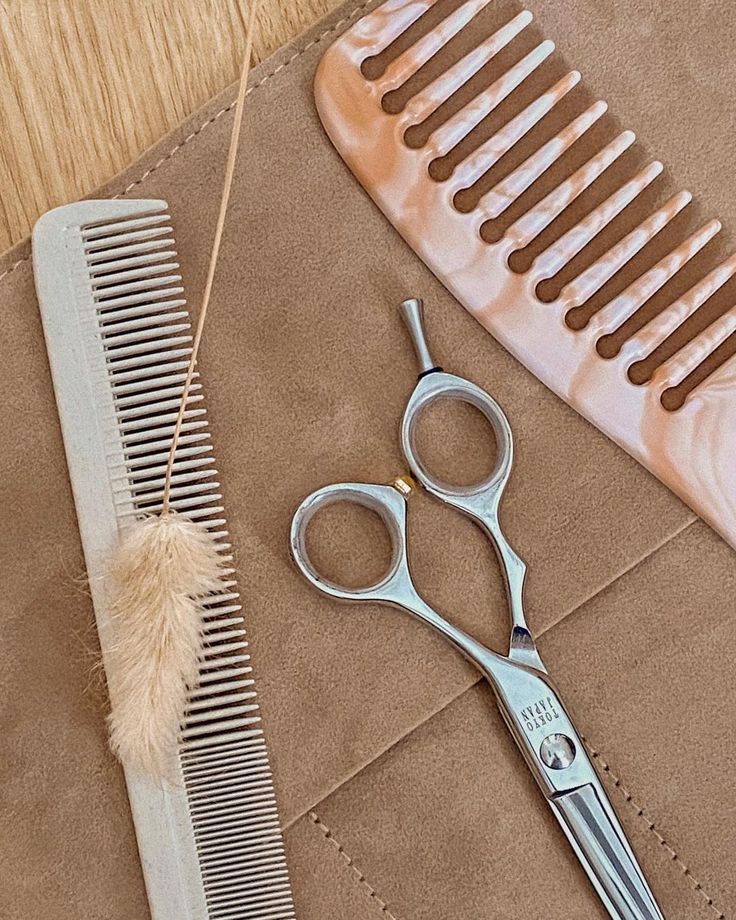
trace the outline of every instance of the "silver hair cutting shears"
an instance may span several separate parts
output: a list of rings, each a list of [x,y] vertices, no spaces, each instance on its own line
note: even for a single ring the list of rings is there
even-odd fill
[[[305,499],[294,514],[291,530],[291,549],[296,564],[310,583],[327,595],[343,601],[384,602],[408,612],[436,629],[473,663],[491,684],[503,717],[528,766],[610,916],[616,920],[664,920],[660,910],[570,716],[549,679],[525,619],[523,597],[526,566],[505,538],[499,519],[499,506],[512,468],[513,448],[511,428],[503,411],[488,393],[464,378],[444,372],[431,358],[424,332],[422,302],[414,298],[401,304],[402,314],[411,335],[421,371],[405,411],[401,425],[401,446],[414,476],[429,493],[472,518],[493,543],[505,579],[512,624],[508,656],[490,650],[446,620],[423,600],[414,585],[408,561],[405,480],[397,480],[398,485],[339,483],[319,489]],[[386,524],[392,541],[392,558],[387,572],[376,584],[359,588],[345,588],[325,578],[312,564],[305,544],[309,520],[321,509],[336,501],[354,502],[375,511]],[[421,413],[436,400],[449,398],[464,401],[479,409],[493,428],[497,447],[496,467],[486,479],[471,486],[451,486],[431,476],[416,452],[416,426]]]

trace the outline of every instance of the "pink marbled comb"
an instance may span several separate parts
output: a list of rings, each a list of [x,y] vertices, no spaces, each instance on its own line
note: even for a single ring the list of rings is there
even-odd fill
[[[575,168],[573,154],[607,110],[604,101],[583,108],[551,135],[545,128],[581,78],[575,70],[551,81],[529,100],[530,77],[542,84],[545,64],[555,47],[543,40],[472,95],[468,84],[512,51],[533,16],[523,11],[461,57],[454,57],[447,46],[490,1],[467,0],[438,23],[432,0],[389,0],[354,24],[323,56],[315,82],[316,103],[328,135],[356,177],[408,244],[477,320],[546,385],[643,464],[736,547],[736,332],[736,309],[728,305],[705,324],[703,307],[736,272],[736,255],[699,274],[699,280],[677,297],[659,293],[721,229],[716,219],[684,234],[676,217],[692,200],[687,191],[647,208],[638,224],[617,234],[615,219],[634,201],[643,209],[645,192],[663,171],[656,161],[627,176],[622,155],[635,142],[633,132],[618,133]],[[571,227],[564,212],[583,193],[611,182],[615,174],[614,189]],[[601,255],[589,257],[590,245],[602,231],[613,237]],[[488,137],[488,121],[512,107],[516,92],[516,110]],[[447,56],[447,64],[430,80],[421,77]],[[519,252],[535,256],[519,269]],[[657,295],[657,312],[641,310]],[[517,155],[512,169],[502,167]],[[550,176],[561,176],[550,189]]]

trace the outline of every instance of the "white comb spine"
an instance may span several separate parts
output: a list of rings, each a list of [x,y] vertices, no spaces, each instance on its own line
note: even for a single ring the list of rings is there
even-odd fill
[[[109,467],[123,465],[122,453],[107,465],[112,439],[105,437],[105,427],[116,424],[112,395],[102,376],[104,369],[90,353],[91,329],[85,326],[85,319],[77,308],[81,295],[89,301],[88,273],[79,228],[86,219],[95,220],[94,202],[79,204],[74,213],[74,226],[64,227],[60,246],[58,218],[53,211],[39,220],[33,232],[34,253],[44,251],[43,266],[34,261],[34,272],[49,358],[78,518],[86,523],[80,529],[103,656],[112,638],[107,589],[102,574],[118,534],[118,521],[109,480]],[[161,786],[142,775],[126,770],[126,781],[153,920],[207,920],[208,915],[184,786]],[[109,692],[114,701],[116,677],[105,663]],[[167,208],[164,201],[151,201],[151,208]],[[129,202],[125,202],[120,215],[128,214]]]

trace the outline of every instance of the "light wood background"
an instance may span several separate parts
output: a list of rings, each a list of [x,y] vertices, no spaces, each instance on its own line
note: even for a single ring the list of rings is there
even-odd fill
[[[0,253],[26,236],[39,214],[53,206],[79,198],[114,175],[211,96],[237,78],[244,45],[244,25],[238,0],[0,0]],[[340,0],[261,0],[254,46],[256,63],[299,33]]]

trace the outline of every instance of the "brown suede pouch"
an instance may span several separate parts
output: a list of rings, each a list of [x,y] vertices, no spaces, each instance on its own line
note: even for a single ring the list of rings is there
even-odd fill
[[[341,607],[310,591],[288,560],[287,537],[291,515],[305,493],[329,481],[386,481],[405,470],[397,442],[398,421],[414,380],[413,358],[395,306],[408,295],[425,298],[432,344],[446,367],[485,386],[505,407],[516,435],[517,457],[504,509],[508,535],[529,564],[528,615],[545,660],[575,714],[668,919],[736,916],[736,792],[732,783],[736,571],[733,551],[647,472],[544,388],[469,317],[398,237],[350,175],[319,126],[311,95],[314,69],[325,46],[365,9],[352,3],[253,73],[238,171],[200,363],[246,609],[300,920],[534,918],[548,920],[605,916],[537,791],[477,674],[434,634],[390,609]],[[0,916],[14,920],[145,920],[147,906],[122,775],[105,746],[105,691],[91,673],[98,649],[26,243],[0,262],[4,439],[0,693]],[[708,210],[732,223],[736,217],[736,185],[729,170],[736,21],[728,4],[551,2],[529,4],[568,59]],[[233,90],[226,91],[105,190],[169,201],[190,301],[195,304],[202,289],[230,128]],[[417,581],[428,600],[485,643],[503,648],[508,621],[500,578],[489,544],[463,517],[419,494],[411,499],[411,545]],[[316,533],[317,551],[350,576],[377,564],[372,541],[358,539],[354,522],[333,519]],[[458,438],[455,419],[439,417],[433,433],[470,463],[482,441],[473,428]]]

